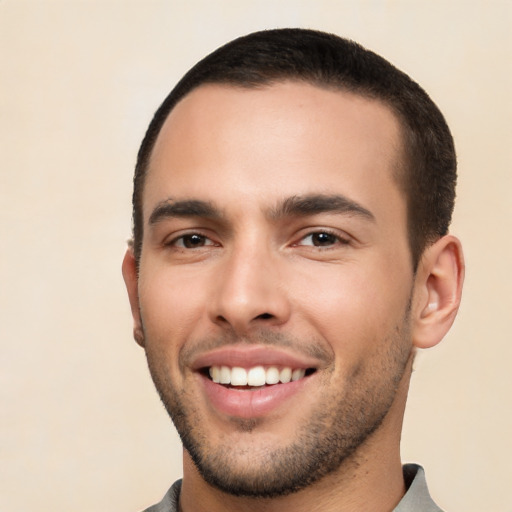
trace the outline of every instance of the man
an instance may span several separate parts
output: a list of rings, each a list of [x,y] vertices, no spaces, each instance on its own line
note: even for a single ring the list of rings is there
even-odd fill
[[[183,441],[183,477],[151,511],[215,512],[220,511],[439,511],[429,496],[420,466],[401,466],[399,448],[401,427],[415,349],[435,346],[450,328],[459,305],[463,275],[461,243],[448,233],[454,198],[456,164],[452,138],[441,113],[419,86],[382,58],[349,41],[315,31],[290,29],[260,32],[232,41],[205,58],[187,73],[157,111],[139,151],[134,182],[134,238],[122,265],[130,300],[136,340],[145,350],[152,379]]]

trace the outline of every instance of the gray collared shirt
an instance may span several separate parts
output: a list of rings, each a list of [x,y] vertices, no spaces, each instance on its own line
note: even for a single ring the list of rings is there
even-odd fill
[[[421,466],[414,464],[405,464],[403,468],[404,479],[407,490],[402,499],[393,512],[443,512],[434,502],[430,496],[426,483],[424,471]],[[160,503],[147,508],[144,512],[179,512],[178,504],[181,487],[181,479],[173,484]]]

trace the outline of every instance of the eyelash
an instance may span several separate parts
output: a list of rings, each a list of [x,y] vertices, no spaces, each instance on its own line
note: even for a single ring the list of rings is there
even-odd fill
[[[314,231],[310,232],[303,236],[298,242],[292,245],[302,245],[309,246],[321,249],[330,249],[339,244],[343,246],[350,244],[350,238],[341,236],[337,233],[327,229],[321,229]],[[302,242],[308,238],[316,236],[314,235],[327,235],[335,240],[325,246],[319,245],[314,245],[313,239],[311,244],[303,244],[299,243]]]
[[[163,245],[173,247],[180,249],[195,249],[205,247],[216,246],[220,245],[212,241],[208,236],[198,232],[194,232],[190,233],[186,233],[174,238],[170,241]],[[187,247],[186,242],[188,238],[189,242],[192,237],[196,237],[204,242],[200,245]]]
[[[326,250],[331,249],[339,245],[344,246],[350,244],[350,240],[339,235],[339,234],[327,229],[320,229],[322,230],[311,231],[300,238],[298,242],[291,245],[294,246],[312,247],[322,250]],[[220,245],[207,236],[199,232],[194,232],[190,233],[186,233],[174,238],[169,242],[168,242],[163,245],[185,250],[199,249],[205,247],[215,247]],[[312,238],[319,235],[326,235],[332,239],[329,243],[329,241],[324,245],[319,244],[315,245],[314,239]],[[192,244],[187,246],[187,240],[190,242],[193,237],[197,237],[199,243],[196,245]],[[306,244],[300,243],[311,237],[311,243]]]

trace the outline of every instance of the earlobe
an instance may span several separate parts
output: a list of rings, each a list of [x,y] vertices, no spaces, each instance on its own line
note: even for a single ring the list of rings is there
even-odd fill
[[[415,286],[413,332],[413,344],[418,348],[429,348],[440,342],[452,325],[459,308],[464,277],[464,265],[462,249],[460,242],[457,238],[451,235],[446,235],[426,249],[419,264],[416,276]]]
[[[138,280],[137,267],[132,248],[130,246],[126,252],[122,264],[122,272],[128,294],[132,315],[134,321],[133,334],[135,340],[140,346],[144,347],[144,336],[140,314],[138,291]]]

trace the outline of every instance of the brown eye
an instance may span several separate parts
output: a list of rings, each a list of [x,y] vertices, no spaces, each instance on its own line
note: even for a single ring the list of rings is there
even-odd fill
[[[315,233],[311,235],[312,245],[321,247],[323,246],[327,246],[335,244],[339,240],[336,236],[329,233],[321,232],[319,233]]]
[[[205,245],[205,240],[207,239],[203,236],[195,234],[191,234],[193,235],[188,235],[183,237],[183,243],[184,247],[189,248],[201,247]]]
[[[326,231],[318,231],[309,234],[303,238],[301,240],[298,245],[307,246],[317,247],[322,248],[327,248],[339,245],[345,245],[349,243],[349,240],[344,239],[337,235]]]
[[[213,242],[205,236],[195,233],[184,235],[175,240],[172,245],[177,247],[189,249],[200,248],[209,245],[213,245]]]

